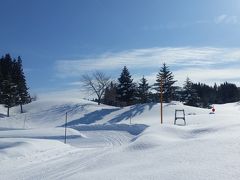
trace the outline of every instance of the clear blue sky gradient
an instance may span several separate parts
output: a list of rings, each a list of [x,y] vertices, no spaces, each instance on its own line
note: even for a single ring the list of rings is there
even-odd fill
[[[203,47],[238,48],[240,41],[240,26],[238,20],[240,16],[240,0],[0,0],[0,54],[10,53],[15,57],[19,55],[22,57],[26,76],[30,87],[32,91],[66,88],[66,83],[78,79],[65,79],[56,77],[56,72],[55,65],[57,61],[65,59],[78,59],[97,56],[109,52],[113,53],[125,51],[133,49],[145,49],[155,47],[183,47],[187,46],[196,47]],[[221,15],[226,15],[230,18],[220,24],[216,22]]]

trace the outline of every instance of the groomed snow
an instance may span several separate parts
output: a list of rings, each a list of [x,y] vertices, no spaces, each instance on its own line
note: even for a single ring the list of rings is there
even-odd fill
[[[216,114],[209,114],[211,110],[185,106],[178,102],[164,104],[164,124],[160,125],[160,104],[146,104],[120,108],[97,104],[86,100],[63,99],[59,98],[50,100],[45,98],[24,106],[25,114],[19,114],[19,107],[11,108],[11,117],[5,117],[6,109],[0,106],[0,179],[4,180],[27,179],[25,180],[46,179],[57,180],[61,179],[92,180],[113,180],[117,179],[126,180],[146,180],[150,179],[179,180],[184,180],[188,179],[195,180],[215,179],[220,180],[237,180],[240,176],[240,103],[234,103],[219,105],[215,105]],[[185,109],[187,125],[183,127],[180,119],[177,125],[173,125],[175,109]],[[64,144],[65,113],[68,112],[67,144]]]

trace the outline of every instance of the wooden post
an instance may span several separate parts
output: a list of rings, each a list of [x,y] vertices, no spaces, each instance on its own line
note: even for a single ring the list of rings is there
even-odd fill
[[[160,105],[161,119],[161,124],[163,124],[163,77],[161,77],[160,88]]]
[[[67,137],[67,113],[66,111],[65,122],[65,137],[64,142],[66,145]]]

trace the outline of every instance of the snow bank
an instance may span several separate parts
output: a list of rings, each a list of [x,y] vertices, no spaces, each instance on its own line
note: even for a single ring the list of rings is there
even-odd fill
[[[240,103],[233,103],[222,105],[215,105],[216,114],[209,114],[211,110],[185,106],[178,102],[164,104],[164,117],[162,126],[160,122],[160,105],[155,103],[136,105],[122,108],[100,105],[85,100],[61,99],[55,100],[43,99],[24,106],[26,113],[20,115],[18,107],[11,109],[12,116],[8,118],[4,116],[5,109],[0,107],[0,162],[0,171],[1,179],[50,179],[54,180],[61,179],[96,179],[100,180],[113,179],[130,180],[149,179],[174,179],[183,180],[188,179],[201,180],[205,179],[236,180],[240,178],[240,158],[239,154],[240,144]],[[187,126],[173,125],[175,109],[185,109]],[[67,144],[63,144],[65,119],[65,112],[68,112]]]

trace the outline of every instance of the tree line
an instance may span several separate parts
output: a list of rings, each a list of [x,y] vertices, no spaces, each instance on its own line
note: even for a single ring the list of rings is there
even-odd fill
[[[149,85],[148,80],[144,76],[140,79],[138,83],[134,82],[132,77],[127,67],[125,65],[123,68],[119,78],[115,81],[110,81],[110,77],[105,75],[104,73],[97,72],[93,73],[93,76],[85,75],[83,77],[83,81],[85,86],[96,94],[98,98],[94,100],[98,102],[98,104],[103,103],[108,105],[119,106],[126,106],[141,103],[149,103],[153,102],[156,103],[160,101],[160,93],[162,90],[163,96],[163,100],[166,104],[172,101],[180,101],[187,105],[199,107],[210,107],[211,104],[218,103],[218,104],[225,103],[235,102],[240,100],[240,89],[236,85],[231,83],[225,82],[219,85],[215,83],[213,87],[203,83],[193,83],[188,76],[182,87],[176,86],[175,84],[177,81],[167,65],[164,63],[160,70],[156,76],[156,81],[153,85]]]
[[[3,104],[7,109],[7,116],[9,116],[9,110],[11,107],[19,105],[21,113],[23,113],[23,110],[22,105],[25,104],[32,102],[29,94],[27,85],[22,65],[22,60],[20,56],[19,55],[16,59],[11,57],[10,54],[6,54],[6,55],[1,57],[0,60],[0,104]]]

